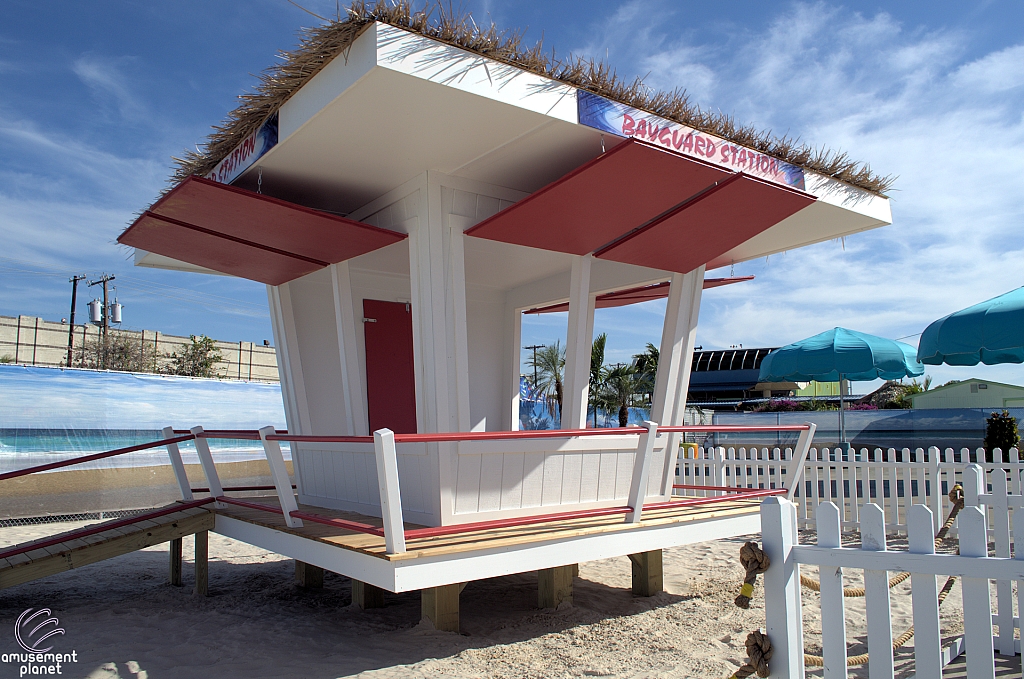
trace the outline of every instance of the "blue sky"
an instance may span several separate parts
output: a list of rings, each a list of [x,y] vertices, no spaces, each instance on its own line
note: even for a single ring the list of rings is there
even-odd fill
[[[838,325],[915,343],[928,321],[1024,283],[1024,4],[1018,2],[793,3],[725,2],[686,6],[671,2],[461,2],[479,20],[491,18],[502,27],[522,29],[562,55],[571,52],[606,59],[624,76],[641,75],[656,89],[686,88],[696,102],[734,115],[738,120],[848,152],[883,174],[899,175],[892,197],[894,226],[737,266],[735,274],[756,274],[756,281],[706,292],[696,342],[706,348],[781,345]],[[114,237],[164,188],[173,155],[200,141],[256,80],[251,75],[274,63],[276,51],[294,46],[297,30],[318,20],[285,1],[40,3],[7,1],[0,36],[0,313],[66,317],[72,273],[114,273],[127,326],[259,342],[271,335],[263,285],[232,279],[134,268]],[[609,332],[609,361],[622,361],[660,335],[662,304],[599,312],[596,331]],[[929,368],[937,382],[974,376],[1024,384],[1024,367]],[[523,344],[550,342],[566,333],[564,313],[528,323]],[[302,4],[318,14],[334,16],[337,3],[307,0]]]

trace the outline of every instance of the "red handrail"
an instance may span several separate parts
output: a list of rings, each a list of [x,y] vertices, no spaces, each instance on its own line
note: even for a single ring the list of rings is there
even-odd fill
[[[276,486],[272,485],[264,485],[262,486],[239,486],[223,487],[222,491],[248,491],[271,490],[276,490]],[[202,492],[209,493],[211,489],[204,487],[198,488],[191,488],[191,492]],[[297,487],[292,483],[292,489]]]
[[[195,439],[193,435],[189,434],[158,441],[126,447],[104,452],[36,466],[0,474],[0,481],[58,468],[69,466],[152,448],[164,445],[182,442]]]
[[[562,430],[533,430],[478,432],[455,432],[395,434],[395,441],[399,443],[428,442],[445,442],[499,440],[515,440],[568,437],[614,435],[641,435],[645,430],[639,426],[626,428],[605,428]],[[737,433],[767,431],[804,431],[809,429],[809,425],[762,425],[752,426],[730,425],[684,425],[659,427],[658,433]],[[268,435],[267,440],[324,443],[373,443],[373,436],[344,436],[281,434]]]
[[[232,430],[228,429],[220,430],[214,430],[204,430],[200,438],[217,439],[256,440],[260,440],[259,430]],[[191,433],[190,430],[177,430],[173,430],[175,434],[186,434]],[[286,434],[288,430],[276,430],[278,434]]]
[[[71,531],[49,539],[22,544],[0,552],[0,560],[39,549],[56,545],[71,540],[89,536],[125,526],[207,504],[214,501],[214,497],[186,502],[181,502],[175,505],[137,515],[116,521],[103,523],[93,526]]]
[[[731,492],[742,492],[763,489],[753,489],[740,486],[735,487],[729,486],[714,486],[702,485],[676,484],[671,487],[675,489],[709,490]]]
[[[804,431],[809,429],[809,425],[802,425],[694,425],[666,426],[658,428],[659,433],[698,433],[702,432],[719,433],[738,433],[762,431]]]

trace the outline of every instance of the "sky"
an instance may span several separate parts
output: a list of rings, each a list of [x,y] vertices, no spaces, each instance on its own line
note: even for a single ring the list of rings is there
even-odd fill
[[[893,226],[734,266],[735,275],[754,274],[756,280],[705,292],[696,343],[705,348],[777,346],[838,326],[917,344],[919,333],[936,318],[1024,284],[1024,2],[779,3],[573,2],[460,2],[478,21],[525,30],[528,43],[541,39],[549,49],[607,60],[621,76],[640,75],[652,89],[684,88],[699,105],[732,115],[738,121],[851,154],[881,174],[897,176],[892,195]],[[68,316],[71,274],[113,274],[127,327],[259,342],[272,338],[264,286],[232,278],[135,268],[115,237],[166,188],[173,157],[200,142],[256,81],[253,75],[274,63],[276,52],[294,46],[298,29],[320,21],[286,0],[52,3],[6,1],[0,40],[0,315],[31,314],[55,321]],[[622,362],[660,338],[664,304],[656,302],[597,313],[594,332],[608,332],[608,362]],[[972,368],[928,367],[936,384],[972,377],[1024,384],[1024,366],[979,366]],[[546,343],[565,337],[566,314],[551,314],[524,324],[523,345]],[[335,16],[336,1],[298,0],[320,16]],[[80,291],[79,314],[99,290],[95,287]]]

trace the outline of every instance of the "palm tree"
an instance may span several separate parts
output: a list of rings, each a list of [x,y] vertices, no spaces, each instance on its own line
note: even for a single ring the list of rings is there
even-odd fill
[[[645,407],[650,407],[653,401],[653,394],[655,386],[660,353],[659,349],[651,343],[647,343],[644,353],[634,355],[634,361],[633,365],[642,378],[642,384],[638,386],[643,390],[640,393],[644,396],[644,403],[638,405]]]
[[[619,427],[626,427],[628,423],[628,407],[642,405],[643,397],[648,391],[649,381],[646,375],[638,370],[636,365],[620,365],[610,368],[604,381],[604,397],[610,405],[618,409]]]
[[[607,370],[604,366],[605,349],[607,338],[607,333],[601,333],[593,340],[590,370],[588,400],[588,407],[593,409],[594,415],[594,427],[597,427],[598,408],[604,405],[602,390]]]
[[[565,349],[561,347],[559,340],[554,345],[547,345],[536,351],[536,355],[528,359],[527,366],[536,369],[537,379],[533,387],[536,393],[543,395],[548,404],[549,411],[553,417],[561,415],[563,399],[563,379],[565,363]],[[557,414],[555,409],[557,403]]]

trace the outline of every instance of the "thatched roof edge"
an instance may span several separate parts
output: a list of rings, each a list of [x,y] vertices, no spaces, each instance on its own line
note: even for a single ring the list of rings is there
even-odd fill
[[[176,184],[191,175],[205,175],[284,104],[295,92],[332,60],[346,51],[367,26],[375,22],[385,23],[590,92],[719,137],[879,195],[884,195],[896,178],[875,174],[868,164],[850,159],[846,153],[808,146],[792,138],[738,124],[730,115],[707,110],[690,102],[685,90],[655,91],[647,87],[639,77],[629,82],[620,78],[607,64],[570,55],[562,60],[542,53],[542,43],[524,48],[521,33],[498,30],[495,25],[479,28],[470,15],[457,16],[441,7],[429,5],[415,12],[409,0],[394,2],[379,0],[371,6],[359,0],[346,10],[346,18],[303,30],[298,48],[280,53],[281,63],[262,72],[256,91],[239,96],[241,104],[209,135],[204,146],[174,159],[177,165],[171,181]]]

